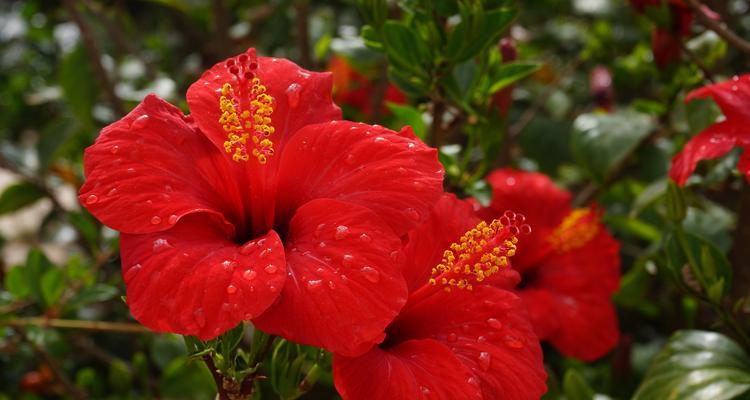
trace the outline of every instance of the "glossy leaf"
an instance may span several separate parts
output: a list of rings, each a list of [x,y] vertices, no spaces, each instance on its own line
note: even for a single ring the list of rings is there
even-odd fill
[[[44,197],[44,193],[37,186],[27,182],[20,182],[6,188],[4,192],[0,196],[0,215],[12,212],[32,204],[38,200]]]

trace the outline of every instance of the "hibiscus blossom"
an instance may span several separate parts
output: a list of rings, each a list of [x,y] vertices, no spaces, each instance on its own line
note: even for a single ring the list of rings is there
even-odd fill
[[[717,103],[724,115],[725,119],[710,126],[691,139],[673,159],[669,176],[680,185],[684,185],[695,169],[699,161],[704,160],[715,159],[724,155],[736,146],[741,146],[744,150],[737,167],[750,183],[750,127],[750,84],[750,73],[740,76],[736,76],[729,80],[718,84],[709,85],[690,92],[686,98],[686,102],[696,99],[711,98]]]
[[[440,399],[537,399],[546,391],[541,349],[519,298],[509,290],[518,282],[518,274],[509,267],[509,259],[515,252],[519,228],[515,222],[523,219],[510,214],[515,220],[505,217],[490,223],[481,222],[474,216],[471,205],[445,194],[424,224],[409,233],[405,251],[406,264],[404,272],[409,288],[409,298],[404,308],[392,324],[387,327],[384,341],[359,357],[334,356],[333,370],[336,387],[343,399],[404,400],[433,398]]]
[[[408,128],[399,133],[379,127],[339,120],[341,110],[331,101],[331,74],[309,72],[284,59],[256,57],[254,49],[211,67],[187,92],[191,116],[151,94],[127,116],[105,128],[85,154],[86,180],[79,197],[88,210],[106,225],[121,232],[121,255],[128,305],[136,320],[157,331],[167,331],[209,339],[249,319],[266,332],[281,334],[294,341],[348,354],[376,338],[404,304],[407,292],[397,261],[401,235],[420,222],[442,192],[442,170],[434,151],[416,139]]]
[[[375,105],[374,100],[379,98],[376,94],[376,84],[369,78],[358,71],[343,57],[335,56],[330,61],[329,67],[333,75],[334,83],[334,98],[337,103],[346,106],[351,106],[364,116],[369,118],[374,115],[374,110],[378,107],[380,114],[386,114],[390,111],[386,106],[387,102],[402,104],[406,103],[406,97],[398,88],[389,83],[385,87],[380,104]]]
[[[507,208],[523,213],[534,230],[520,247],[513,261],[513,268],[521,273],[522,281],[517,291],[527,307],[535,330],[541,340],[547,340],[565,355],[589,361],[606,354],[618,341],[619,333],[616,313],[610,298],[619,286],[619,245],[599,221],[599,213],[591,208],[571,209],[570,194],[557,188],[549,178],[542,174],[501,168],[490,174],[487,179],[493,190],[493,198],[489,207],[479,209],[478,214],[484,219],[496,218]]]

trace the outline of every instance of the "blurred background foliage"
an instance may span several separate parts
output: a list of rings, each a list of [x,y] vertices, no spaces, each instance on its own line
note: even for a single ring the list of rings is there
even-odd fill
[[[261,54],[289,58],[309,69],[334,71],[335,95],[348,118],[399,128],[407,123],[427,142],[440,148],[449,190],[486,201],[490,193],[482,178],[492,167],[511,166],[544,172],[575,194],[576,205],[597,204],[606,211],[605,223],[622,243],[623,281],[616,298],[623,338],[613,354],[587,365],[545,348],[551,399],[665,399],[681,390],[703,399],[746,398],[750,383],[747,330],[750,310],[750,189],[734,168],[739,152],[701,166],[685,190],[669,185],[666,176],[671,157],[693,135],[716,120],[721,113],[711,101],[683,102],[687,90],[749,70],[749,58],[697,22],[664,64],[652,46],[653,31],[669,17],[666,4],[641,14],[626,0],[348,1],[277,0],[271,1],[202,0],[64,1],[0,1],[0,369],[0,399],[74,398],[111,399],[150,398],[211,399],[216,389],[207,368],[187,355],[182,338],[149,333],[129,317],[119,266],[117,233],[102,226],[78,205],[76,193],[83,180],[82,155],[103,126],[121,117],[151,91],[188,111],[183,97],[188,86],[213,63],[253,46]],[[280,341],[267,357],[290,360],[290,368],[264,370],[263,398],[337,398],[325,370],[328,354]],[[750,37],[750,3],[746,0],[705,1],[740,37]],[[249,329],[236,340],[251,342]],[[301,387],[309,378],[318,385]],[[697,370],[702,380],[690,379]]]

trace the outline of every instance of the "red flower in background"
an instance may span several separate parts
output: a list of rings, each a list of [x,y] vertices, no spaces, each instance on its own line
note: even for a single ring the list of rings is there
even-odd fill
[[[666,4],[669,8],[669,14],[670,18],[668,26],[657,26],[652,33],[652,51],[658,67],[663,69],[672,63],[680,59],[682,43],[682,40],[690,35],[690,30],[694,17],[693,13],[689,6],[681,0],[630,0],[633,7],[640,13],[645,13],[648,7],[660,7]]]
[[[522,213],[533,230],[514,258],[513,267],[521,273],[522,281],[517,291],[527,307],[535,330],[540,339],[549,341],[564,354],[586,361],[594,360],[610,351],[618,341],[619,333],[616,313],[610,298],[619,286],[619,245],[600,222],[598,212],[590,209],[570,209],[570,193],[558,189],[548,177],[542,174],[502,168],[490,174],[487,179],[493,190],[492,205],[477,212],[484,219],[497,218],[504,210],[511,209]]]
[[[433,398],[440,399],[538,399],[546,390],[541,349],[519,298],[509,290],[518,282],[518,274],[507,266],[509,259],[515,251],[519,229],[514,222],[506,218],[504,226],[497,221],[479,224],[469,204],[458,200],[453,195],[445,195],[424,224],[409,233],[405,249],[406,266],[404,272],[409,288],[409,299],[398,317],[386,330],[384,341],[359,357],[334,356],[333,370],[336,387],[343,399],[404,400]]]
[[[376,91],[376,83],[355,69],[345,58],[339,56],[335,56],[330,60],[329,68],[333,75],[334,99],[338,104],[345,105],[352,107],[359,111],[364,117],[373,117],[375,108],[377,106],[381,115],[386,115],[389,111],[385,104],[388,102],[399,104],[405,104],[407,99],[403,93],[393,85],[388,83],[380,103],[376,106],[373,102],[377,100]]]
[[[736,76],[729,80],[718,84],[709,85],[690,92],[684,101],[688,102],[694,99],[711,98],[716,102],[722,111],[725,119],[710,126],[691,139],[673,159],[669,176],[680,185],[684,185],[695,169],[699,161],[718,158],[724,155],[736,146],[741,146],[744,150],[737,167],[750,183],[750,73],[740,76]]]
[[[212,338],[248,319],[267,332],[281,334],[294,341],[352,355],[378,337],[405,302],[407,293],[399,265],[392,258],[400,252],[400,236],[419,223],[442,193],[442,170],[434,150],[423,145],[408,129],[399,133],[380,127],[338,120],[341,112],[331,100],[331,74],[307,72],[288,60],[255,56],[254,49],[211,67],[186,93],[191,116],[151,94],[127,116],[105,128],[85,154],[86,182],[79,193],[82,204],[103,223],[121,232],[121,255],[128,303],[135,318],[151,329]]]

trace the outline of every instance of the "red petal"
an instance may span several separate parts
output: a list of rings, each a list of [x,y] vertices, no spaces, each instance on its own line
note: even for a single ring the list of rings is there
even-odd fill
[[[529,322],[520,299],[511,292],[479,284],[473,291],[455,290],[449,293],[441,290],[416,304],[409,303],[389,329],[389,341],[402,341],[421,338],[433,338],[447,345],[475,375],[485,399],[494,399],[498,398],[515,400],[538,399],[546,390],[545,382],[546,376],[543,365],[541,348]]]
[[[382,340],[383,330],[393,319],[406,301],[406,286],[401,275],[400,240],[384,222],[368,209],[355,204],[329,199],[317,199],[299,208],[291,221],[286,242],[289,277],[279,302],[254,321],[261,330],[283,336],[295,342],[317,346],[345,355],[357,355],[367,350],[375,341]]]
[[[277,234],[272,232],[240,248],[206,216],[192,215],[184,218],[168,231],[141,235],[122,234],[121,249],[124,280],[127,287],[127,302],[134,317],[152,330],[197,336],[203,340],[212,338],[235,326],[241,321],[255,317],[265,310],[279,295],[286,279],[284,250]]]
[[[398,133],[382,127],[344,121],[334,121],[328,123],[308,126],[300,130],[290,141],[281,159],[278,193],[285,194],[279,201],[277,211],[277,221],[284,220],[300,205],[316,198],[328,198],[344,200],[366,206],[374,211],[388,223],[399,236],[426,218],[429,210],[438,199],[442,192],[443,169],[437,159],[437,152],[413,137],[408,129]]]
[[[739,133],[735,123],[728,121],[724,121],[710,126],[690,140],[679,153],[674,156],[669,174],[672,179],[679,185],[684,185],[689,177],[695,169],[699,161],[704,160],[714,159],[722,156],[731,150],[737,143]]]
[[[619,288],[620,270],[619,245],[600,224],[600,231],[592,240],[583,247],[561,254],[548,256],[529,276],[524,276],[526,284],[524,289],[519,291],[526,302],[533,323],[541,339],[548,339],[564,354],[587,361],[598,358],[610,351],[615,345],[619,337],[617,318],[610,296]]]
[[[195,212],[207,212],[213,214],[220,220],[241,220],[242,207],[238,189],[232,179],[225,179],[232,174],[218,151],[189,123],[178,109],[154,95],[150,95],[127,116],[103,129],[95,144],[86,149],[84,162],[87,179],[79,194],[80,201],[95,217],[111,228],[128,233],[145,233],[162,231],[171,228],[180,217]],[[227,231],[233,231],[232,226],[225,222]]]
[[[740,157],[738,162],[737,167],[740,172],[745,175],[746,179],[750,182],[750,149],[746,145]]]
[[[689,101],[698,98],[705,98],[712,97],[719,106],[728,120],[734,120],[735,123],[743,123],[746,125],[750,119],[750,74],[745,74],[720,83],[703,87],[690,92],[686,97],[685,101]]]
[[[469,203],[458,199],[452,194],[445,194],[434,207],[426,221],[408,233],[408,239],[404,249],[405,258],[408,262],[404,269],[404,274],[410,293],[427,283],[431,275],[431,269],[440,262],[444,251],[454,242],[458,240],[465,232],[477,225],[480,221],[474,214],[472,207]]]
[[[487,220],[500,217],[507,209],[524,215],[532,230],[531,235],[524,235],[519,238],[520,242],[516,254],[512,260],[513,267],[518,270],[526,270],[540,260],[550,250],[546,239],[571,210],[570,206],[571,194],[558,188],[545,174],[509,169],[499,169],[492,172],[486,179],[493,189],[493,195],[492,202],[489,207],[479,211],[480,217]]]
[[[425,339],[407,341],[384,350],[377,347],[358,357],[350,358],[335,354],[333,365],[333,371],[336,388],[344,400],[357,400],[361,399],[382,400],[456,399],[483,399],[478,386],[468,383],[472,376],[471,372],[466,368],[446,346],[434,340]]]
[[[269,137],[277,154],[292,135],[301,128],[310,124],[340,119],[341,115],[340,109],[334,104],[331,97],[332,87],[332,78],[330,73],[321,73],[306,71],[287,59],[263,57],[256,57],[257,69],[249,69],[249,63],[253,62],[254,48],[245,53],[216,64],[202,75],[200,79],[190,86],[187,93],[187,102],[192,114],[201,130],[208,136],[223,153],[227,134],[219,122],[221,115],[219,104],[222,86],[229,82],[236,90],[249,84],[243,76],[245,72],[253,73],[266,88],[267,92],[273,99],[272,125],[276,130]],[[239,77],[231,73],[230,69],[239,67],[243,55],[246,60]],[[257,169],[257,162],[251,158],[247,165]],[[226,158],[231,159],[231,155],[225,153]],[[278,157],[271,157],[270,161]]]

